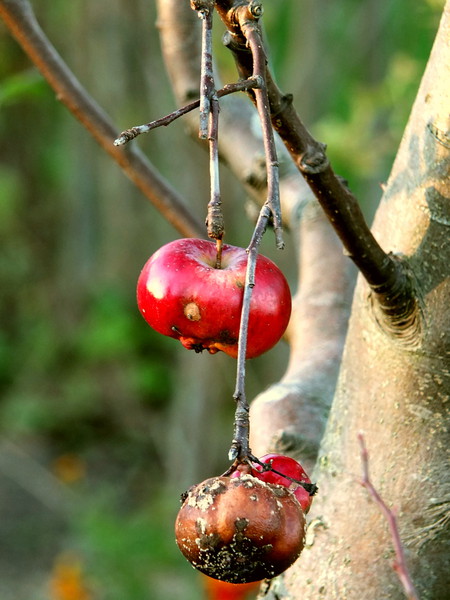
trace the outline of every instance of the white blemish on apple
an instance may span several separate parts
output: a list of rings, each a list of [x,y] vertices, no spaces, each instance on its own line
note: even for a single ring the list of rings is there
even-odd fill
[[[184,315],[191,321],[198,321],[201,319],[201,315],[200,310],[198,306],[195,302],[189,302],[184,308]]]

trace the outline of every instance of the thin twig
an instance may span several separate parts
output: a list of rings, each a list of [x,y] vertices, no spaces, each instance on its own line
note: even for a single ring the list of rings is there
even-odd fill
[[[380,509],[387,521],[390,531],[396,557],[393,566],[402,585],[408,600],[420,600],[413,583],[406,563],[403,545],[399,534],[396,517],[393,511],[390,510],[376,489],[371,481],[369,473],[369,458],[363,434],[359,433],[358,438],[360,449],[363,474],[361,484],[365,487]]]
[[[236,388],[233,396],[237,404],[236,409],[234,427],[234,436],[229,453],[229,460],[244,460],[250,455],[249,438],[249,405],[245,395],[246,356],[249,318],[252,290],[256,283],[255,278],[256,265],[259,246],[271,215],[271,210],[266,202],[261,209],[250,243],[247,249],[248,257],[239,332],[238,347]]]
[[[210,104],[210,110],[208,130],[208,134],[210,158],[210,200],[208,204],[208,208],[206,221],[208,236],[217,241],[217,247],[216,268],[220,268],[221,264],[222,240],[224,233],[224,220],[221,208],[221,197],[219,171],[218,131],[219,105],[217,98],[212,97]]]
[[[152,130],[162,126],[167,126],[180,117],[199,107],[200,103],[200,100],[196,100],[176,110],[165,116],[158,119],[142,125],[132,127],[120,133],[119,137],[114,142],[114,146],[120,146],[126,144],[141,134],[150,132]]]
[[[253,60],[252,77],[262,83],[254,90],[259,117],[262,128],[266,161],[267,177],[267,199],[261,210],[249,245],[247,249],[248,256],[239,333],[238,348],[236,387],[234,395],[237,404],[235,416],[235,428],[233,441],[229,454],[230,460],[245,460],[250,454],[249,439],[249,407],[245,393],[245,366],[250,308],[252,292],[255,283],[255,274],[258,251],[261,240],[271,216],[273,219],[277,248],[283,248],[281,214],[279,194],[279,180],[278,163],[270,116],[265,77],[266,73],[266,58],[258,25],[259,18],[262,14],[262,4],[257,0],[253,0],[249,5],[242,5],[236,10],[235,17],[240,24],[241,30],[248,42]]]
[[[165,116],[146,124],[135,126],[121,132],[114,142],[116,146],[124,145],[140,135],[162,126],[167,126],[180,117],[200,107],[200,99],[195,100]],[[242,80],[235,83],[227,84],[216,92],[216,96],[219,98],[235,93],[244,91],[246,92],[250,89],[257,88],[261,83],[259,79],[250,76],[248,79]]]
[[[392,333],[401,332],[408,327],[417,328],[418,320],[418,304],[413,282],[403,261],[384,251],[371,233],[356,199],[349,189],[344,180],[335,174],[326,155],[326,146],[313,138],[300,119],[292,103],[292,95],[283,95],[275,83],[266,67],[266,83],[272,123],[274,128],[279,134],[294,162],[314,193],[344,246],[346,253],[353,261],[373,290],[385,322],[391,326]],[[234,54],[239,75],[244,79],[253,73],[253,55],[248,49],[243,24],[237,16],[252,6],[253,2],[243,5],[235,0],[216,0],[216,8],[228,30],[223,41]],[[256,104],[256,93],[250,92],[249,96]]]
[[[270,114],[270,110],[266,84],[266,58],[259,29],[256,21],[247,21],[243,28],[243,32],[247,39],[253,56],[253,77],[262,79],[262,85],[254,90],[254,94],[262,128],[265,153],[266,158],[267,180],[267,193],[268,203],[271,209],[276,240],[276,244],[279,249],[283,249],[284,245],[282,234],[282,228],[281,213],[279,191],[279,167],[273,131]]]
[[[212,31],[214,4],[213,0],[191,0],[191,8],[197,11],[199,16],[202,20],[201,73],[200,82],[200,104],[199,137],[203,139],[207,138],[208,142],[210,158],[209,164],[210,176],[210,197],[206,220],[208,236],[217,241],[216,268],[221,267],[222,241],[224,233],[224,222],[221,207],[221,198],[219,172],[218,134],[219,124],[219,104],[216,92],[213,68],[212,45]]]
[[[202,41],[201,64],[200,87],[200,104],[199,135],[200,139],[205,139],[208,137],[209,125],[209,118],[211,110],[211,103],[212,99],[215,94],[215,87],[213,70],[212,51],[212,29],[214,2],[211,0],[191,0],[191,7],[198,12],[199,17],[202,19]]]
[[[183,236],[196,237],[202,236],[203,226],[186,206],[175,190],[159,175],[145,156],[137,147],[125,152],[112,144],[117,135],[117,130],[104,112],[85,90],[64,62],[43,32],[36,20],[30,4],[27,0],[0,0],[0,16],[29,58],[41,72],[56,94],[58,98],[82,124],[100,145],[119,165],[126,174],[161,213]]]
[[[268,463],[264,463],[258,459],[255,455],[249,455],[249,459],[254,463],[258,464],[264,472],[270,471],[279,475],[287,479],[292,482],[297,484],[304,488],[311,495],[309,496],[313,496],[317,493],[318,489],[317,484],[310,483],[296,479],[280,471],[275,469],[272,465],[272,460]]]

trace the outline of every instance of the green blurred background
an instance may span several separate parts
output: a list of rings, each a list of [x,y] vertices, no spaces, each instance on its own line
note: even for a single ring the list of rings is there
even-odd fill
[[[135,305],[135,284],[142,265],[158,247],[178,236],[64,108],[0,22],[0,477],[0,600],[191,600],[203,598],[199,577],[180,555],[173,540],[173,522],[179,506],[179,494],[192,484],[225,470],[232,429],[235,362],[227,356],[188,353],[176,342],[154,333],[142,320]],[[266,0],[264,19],[274,74],[284,92],[292,92],[300,115],[317,138],[327,143],[335,169],[349,180],[370,220],[396,152],[436,31],[444,0],[314,0]],[[142,0],[53,0],[32,2],[42,27],[75,74],[121,129],[157,118],[176,108],[160,54],[154,2]],[[181,120],[141,138],[137,142],[161,173],[184,195],[186,201],[202,219],[208,199],[208,165],[205,150],[185,136]],[[243,192],[225,167],[222,171],[228,242],[246,246],[253,226],[243,218]],[[282,345],[248,364],[247,391],[250,399],[283,374],[288,349]],[[296,290],[292,238],[282,256],[275,253],[269,233],[263,248],[286,272]],[[217,43],[217,57],[223,81],[235,80],[232,59]],[[217,22],[217,40],[223,29]]]

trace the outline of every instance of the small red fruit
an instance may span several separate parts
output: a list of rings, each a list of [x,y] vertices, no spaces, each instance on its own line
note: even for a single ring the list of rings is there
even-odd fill
[[[199,352],[206,349],[212,354],[221,350],[233,357],[237,357],[239,332],[246,268],[248,256],[243,248],[223,244],[220,268],[216,268],[216,244],[210,241],[198,239],[180,239],[164,245],[147,261],[139,277],[137,287],[137,300],[139,309],[147,323],[159,333],[180,340],[185,347]],[[291,314],[291,296],[287,281],[276,265],[266,257],[259,254],[256,265],[255,280],[250,307],[246,358],[251,358],[261,355],[277,343],[286,329]]]
[[[264,481],[285,486],[293,493],[299,502],[305,514],[309,511],[313,498],[306,489],[301,486],[298,482],[311,484],[311,481],[301,465],[295,460],[287,456],[275,454],[267,454],[258,459],[264,464],[271,465],[271,470],[265,471],[259,464],[255,465],[255,469],[261,472],[259,476]],[[282,475],[284,475],[296,480],[295,482]]]
[[[252,598],[256,597],[256,593],[261,583],[260,581],[238,584],[233,584],[208,577],[209,576],[203,576],[203,583],[208,600],[248,600],[250,593]]]
[[[252,475],[268,483],[276,485],[281,485],[289,489],[297,499],[306,515],[309,510],[313,500],[313,495],[308,492],[300,483],[304,483],[311,484],[311,481],[301,465],[295,460],[286,456],[272,453],[265,455],[258,459],[263,465],[257,463],[253,463],[251,468],[245,465],[243,468],[238,467],[231,475],[232,478],[239,477],[244,473],[250,471]],[[267,465],[270,469],[265,470],[264,465]]]
[[[298,558],[304,545],[305,517],[298,502],[288,489],[282,486],[268,484],[248,474],[235,478],[221,476],[208,479],[190,489],[178,514],[175,525],[176,539],[179,549],[194,567],[210,577],[231,583],[244,583],[274,577],[284,571]]]

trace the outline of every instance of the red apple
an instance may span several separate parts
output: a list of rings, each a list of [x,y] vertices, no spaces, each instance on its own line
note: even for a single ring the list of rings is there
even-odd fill
[[[216,267],[216,246],[214,242],[191,238],[176,240],[160,248],[146,263],[140,275],[137,286],[137,298],[138,306],[144,318],[152,328],[162,334],[180,340],[185,347],[200,352],[206,348],[212,354],[221,350],[233,357],[237,357],[239,329],[246,269],[248,256],[245,249],[229,245],[223,245],[220,269]],[[246,358],[251,358],[261,355],[277,343],[286,329],[291,314],[291,297],[288,284],[283,274],[273,262],[260,254],[256,262],[255,280],[250,307]]]
[[[262,456],[259,460],[262,465],[258,463],[253,463],[251,467],[246,464],[241,465],[231,474],[231,478],[237,478],[249,473],[253,476],[269,484],[280,485],[289,489],[297,499],[304,513],[308,513],[313,500],[313,494],[311,494],[300,484],[303,483],[311,484],[311,480],[301,465],[295,460],[287,456],[272,453]],[[265,469],[264,465],[268,466]]]
[[[305,514],[309,511],[311,505],[313,500],[313,496],[299,484],[278,473],[281,473],[297,481],[310,484],[311,480],[306,473],[300,463],[293,459],[284,455],[272,454],[266,454],[259,459],[263,464],[268,465],[275,471],[269,469],[265,471],[261,465],[255,465],[255,470],[260,471],[259,477],[267,483],[279,484],[284,486],[291,490],[301,506]]]

